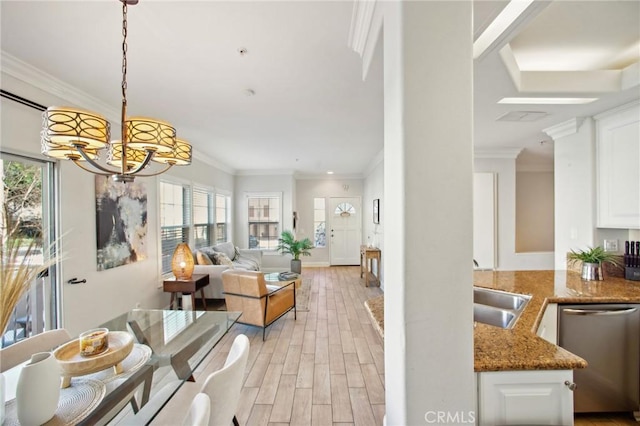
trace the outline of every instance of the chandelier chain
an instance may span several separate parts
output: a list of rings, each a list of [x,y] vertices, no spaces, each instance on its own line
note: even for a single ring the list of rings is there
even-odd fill
[[[122,26],[122,34],[123,38],[122,45],[122,85],[121,83],[122,91],[121,122],[121,138],[122,148],[121,171],[121,175],[125,175],[129,169],[128,164],[127,151],[126,122],[127,98],[126,100],[127,80],[127,5],[127,1],[122,1],[122,13],[123,17]]]
[[[123,55],[122,60],[122,88],[123,104],[126,104],[127,75],[127,26],[127,5],[126,1],[123,1],[123,11],[122,34],[123,38],[122,47],[122,51]]]

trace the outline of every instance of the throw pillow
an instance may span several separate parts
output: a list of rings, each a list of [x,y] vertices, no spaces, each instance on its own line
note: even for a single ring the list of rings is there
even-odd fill
[[[225,242],[212,247],[214,251],[218,252],[219,253],[224,253],[230,260],[234,260],[235,258],[235,248],[232,242]]]
[[[234,266],[233,263],[226,254],[222,253],[215,253],[215,257],[218,265],[223,265],[228,266],[232,270]]]
[[[210,247],[204,247],[198,250],[198,251],[202,253],[204,256],[209,258],[211,263],[207,263],[213,265],[217,264],[215,258],[214,260],[214,255],[216,252]],[[206,263],[200,263],[200,259],[197,258],[198,263],[201,264],[208,264]]]
[[[254,270],[255,271],[259,270],[259,266],[257,261],[255,259],[243,256],[241,256],[235,259],[234,263],[238,269]]]
[[[199,250],[197,251],[196,252],[196,261],[198,265],[213,265],[213,263],[209,256],[203,253],[203,252]]]

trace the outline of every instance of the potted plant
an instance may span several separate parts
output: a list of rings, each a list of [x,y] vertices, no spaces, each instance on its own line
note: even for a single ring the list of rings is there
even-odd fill
[[[619,262],[614,253],[606,252],[602,247],[596,246],[598,247],[588,248],[585,250],[571,251],[568,255],[568,259],[570,263],[582,262],[581,278],[585,280],[604,280],[604,275],[602,265],[604,263],[608,263],[619,266]]]
[[[294,234],[290,231],[283,231],[278,241],[278,245],[277,250],[285,254],[290,254],[294,257],[291,261],[291,271],[297,273],[301,273],[301,263],[300,256],[310,256],[311,254],[309,250],[314,248],[313,244],[309,238],[305,238],[301,240],[296,240]]]

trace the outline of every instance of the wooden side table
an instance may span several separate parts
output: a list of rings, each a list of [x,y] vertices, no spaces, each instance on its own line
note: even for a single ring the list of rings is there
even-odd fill
[[[190,294],[191,298],[192,310],[195,310],[195,293],[200,290],[204,308],[206,311],[206,301],[203,288],[209,284],[209,274],[193,274],[190,280],[179,280],[174,277],[163,281],[163,291],[171,293],[170,309],[173,309],[174,302],[177,293]]]
[[[374,277],[373,278],[379,287],[380,285],[380,270],[381,254],[381,250],[378,248],[369,247],[365,245],[360,245],[360,259],[361,279],[366,271],[365,284],[368,288],[370,277]],[[372,273],[372,263],[375,258],[376,264],[377,275]]]

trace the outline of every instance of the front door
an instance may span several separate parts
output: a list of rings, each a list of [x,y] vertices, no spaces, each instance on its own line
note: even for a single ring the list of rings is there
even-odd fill
[[[331,243],[330,252],[331,265],[356,265],[360,263],[361,225],[361,201],[359,197],[341,198],[331,198],[329,207],[330,229],[330,239]]]

